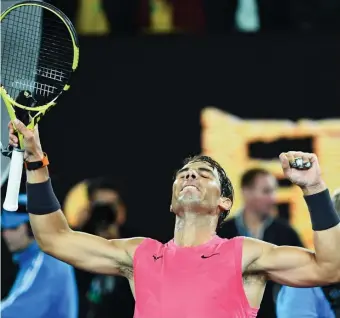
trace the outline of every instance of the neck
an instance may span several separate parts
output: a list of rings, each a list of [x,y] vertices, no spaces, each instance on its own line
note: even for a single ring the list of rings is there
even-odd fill
[[[200,245],[205,243],[209,241],[212,237],[216,235],[216,231],[217,221],[216,216],[209,214],[198,214],[195,212],[187,212],[176,216],[176,221],[174,235],[174,241],[176,245],[186,247],[191,247]]]

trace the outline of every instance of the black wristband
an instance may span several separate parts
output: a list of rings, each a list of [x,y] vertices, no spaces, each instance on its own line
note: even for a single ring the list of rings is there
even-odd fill
[[[32,184],[28,183],[26,184],[27,196],[27,212],[33,214],[40,215],[49,214],[55,212],[61,208],[60,204],[54,193],[51,182],[50,178],[45,182]]]
[[[312,225],[314,231],[319,231],[326,230],[335,226],[340,223],[340,218],[336,212],[328,190],[328,189],[316,194],[307,196],[304,197],[308,207],[310,214]]]

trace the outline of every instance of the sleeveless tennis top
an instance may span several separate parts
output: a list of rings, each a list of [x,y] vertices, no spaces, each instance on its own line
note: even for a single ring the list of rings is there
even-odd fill
[[[134,318],[253,318],[257,316],[258,309],[250,307],[243,288],[242,273],[242,257],[243,237],[239,237],[229,240],[214,236],[210,241],[202,245],[194,247],[178,247],[173,240],[166,244],[150,239],[145,239],[137,249],[134,256],[135,308]]]

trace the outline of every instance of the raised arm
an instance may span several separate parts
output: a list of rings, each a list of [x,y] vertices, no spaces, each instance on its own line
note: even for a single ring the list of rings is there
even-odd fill
[[[34,235],[41,249],[45,252],[76,267],[93,272],[105,274],[117,274],[126,275],[131,272],[130,268],[132,267],[134,251],[144,238],[137,238],[117,240],[108,240],[92,235],[85,233],[73,231],[69,226],[60,208],[60,206],[54,194],[50,181],[47,166],[39,169],[31,171],[27,170],[27,180],[28,212],[30,212],[30,221]],[[41,161],[44,156],[42,152],[37,129],[34,133],[25,127],[21,122],[16,122],[16,128],[24,135],[25,151],[25,155],[26,161],[32,162]],[[10,136],[10,144],[16,146],[17,140],[13,130],[13,126],[9,124]]]
[[[310,212],[314,234],[314,239],[315,253],[306,249],[286,246],[279,247],[260,241],[248,239],[245,242],[245,248],[256,252],[255,261],[249,266],[249,271],[259,271],[267,273],[269,278],[279,283],[295,287],[305,287],[323,285],[340,282],[340,227],[339,218],[334,208],[328,191],[324,183],[321,179],[321,174],[317,158],[314,154],[308,154],[296,152],[286,154],[282,154],[280,157],[285,174],[291,181],[301,187]],[[308,170],[301,170],[290,168],[288,160],[293,162],[294,158],[301,157],[306,162],[312,162],[312,167]]]
[[[103,274],[120,275],[125,275],[131,272],[134,252],[138,245],[142,242],[143,238],[138,238],[109,240],[82,232],[72,231],[69,227],[65,218],[61,210],[55,212],[43,215],[38,215],[30,214],[30,221],[34,235],[41,249],[52,256],[79,268],[89,271]]]

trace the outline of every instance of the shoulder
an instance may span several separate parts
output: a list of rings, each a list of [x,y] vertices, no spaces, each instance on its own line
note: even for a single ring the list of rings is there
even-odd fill
[[[135,238],[124,239],[120,239],[110,240],[111,244],[112,244],[120,249],[125,251],[130,257],[132,259],[133,259],[136,252],[140,247],[145,246],[152,244],[153,244],[158,241],[149,238],[141,237],[133,237]]]
[[[155,254],[162,254],[164,250],[164,249],[168,244],[169,243],[164,244],[154,239],[149,238],[145,238],[134,250],[133,258],[135,263],[138,260],[144,259],[144,257],[149,257],[150,253]]]
[[[252,250],[263,252],[267,250],[269,250],[277,246],[275,245],[258,239],[247,237],[242,237],[243,239],[243,247],[245,251]]]
[[[254,269],[252,268],[256,261],[262,256],[268,253],[276,247],[276,245],[265,242],[261,240],[256,239],[247,237],[243,237],[243,265],[245,269],[246,267],[248,271]]]
[[[154,239],[148,238],[144,238],[141,240],[137,242],[139,243],[135,245],[134,253],[135,252],[140,251],[146,249],[152,249],[164,247],[164,244]]]

